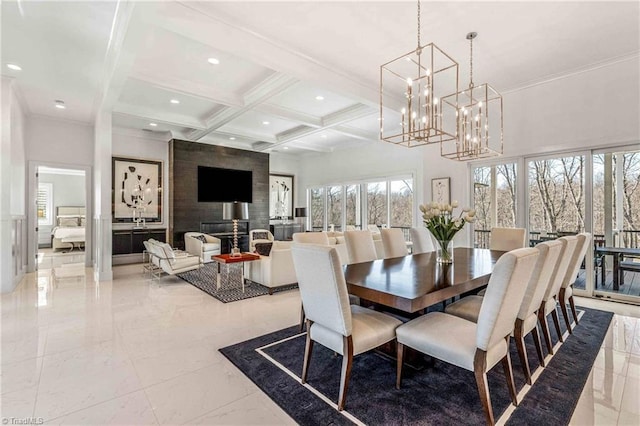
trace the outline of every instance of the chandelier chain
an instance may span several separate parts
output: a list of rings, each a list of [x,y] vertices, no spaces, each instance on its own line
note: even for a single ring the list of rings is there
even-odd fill
[[[418,0],[417,3],[417,45],[419,49],[421,45],[420,33],[421,29],[421,4],[420,0]]]
[[[470,38],[470,82],[469,86],[470,88],[474,87],[473,80],[473,38],[474,37]]]

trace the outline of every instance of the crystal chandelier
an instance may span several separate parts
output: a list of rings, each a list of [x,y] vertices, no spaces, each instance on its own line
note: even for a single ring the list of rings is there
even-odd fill
[[[417,26],[417,48],[410,52],[380,66],[380,138],[387,142],[408,147],[413,147],[454,140],[456,136],[455,116],[457,103],[445,104],[441,101],[444,95],[458,92],[458,63],[432,43],[421,46],[420,35],[420,1],[418,1]]]
[[[477,36],[477,32],[469,32],[466,37],[470,43],[470,82],[467,90],[447,96],[442,99],[443,106],[456,108],[455,119],[455,138],[451,140],[441,144],[441,155],[446,158],[462,161],[472,160],[500,156],[503,152],[503,105],[502,96],[492,87],[486,83],[476,86],[473,82],[473,41]]]

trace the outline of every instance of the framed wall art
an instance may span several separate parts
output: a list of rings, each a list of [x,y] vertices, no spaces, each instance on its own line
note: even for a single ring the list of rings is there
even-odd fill
[[[112,223],[139,223],[142,219],[146,222],[162,222],[162,162],[149,160],[112,157]]]
[[[450,180],[449,176],[444,178],[436,178],[432,179],[432,201],[442,204],[450,204]]]
[[[293,219],[294,175],[270,174],[269,179],[269,192],[270,196],[269,207],[269,215],[270,219]]]

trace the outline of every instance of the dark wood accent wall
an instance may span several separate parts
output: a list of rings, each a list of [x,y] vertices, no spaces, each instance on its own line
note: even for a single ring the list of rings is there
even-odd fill
[[[269,221],[269,154],[174,139],[169,144],[169,243],[181,249],[184,245],[184,232],[199,231],[203,222],[213,222],[222,220],[222,203],[208,202],[197,202],[197,166],[204,166],[243,170],[251,170],[253,174],[253,201],[249,206],[249,219],[250,229],[257,228],[268,229]],[[211,185],[233,185],[233,182],[218,182]]]

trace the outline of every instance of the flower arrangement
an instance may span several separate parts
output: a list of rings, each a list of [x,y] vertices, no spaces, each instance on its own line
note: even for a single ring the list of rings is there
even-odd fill
[[[426,227],[431,233],[438,243],[438,261],[441,263],[451,263],[453,260],[450,248],[450,244],[457,232],[463,228],[466,223],[473,223],[475,219],[476,210],[468,208],[463,208],[457,218],[453,213],[453,209],[458,207],[458,202],[454,201],[450,204],[440,204],[436,202],[419,206],[420,210],[423,214],[423,221]]]

